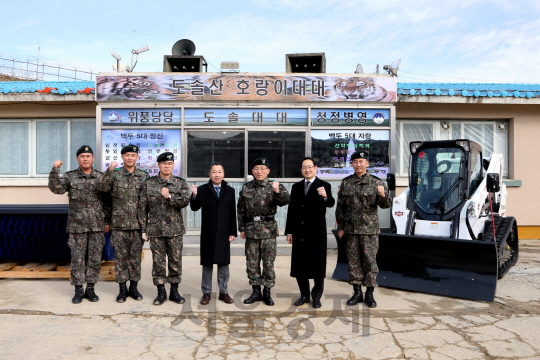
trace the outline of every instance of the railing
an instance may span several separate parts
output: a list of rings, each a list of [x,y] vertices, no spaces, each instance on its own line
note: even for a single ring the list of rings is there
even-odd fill
[[[80,80],[94,81],[98,71],[85,71],[81,70],[76,67],[68,68],[61,65],[51,65],[37,60],[34,62],[30,60],[25,61],[19,60],[15,57],[9,58],[0,57],[0,74],[22,80],[41,81]]]

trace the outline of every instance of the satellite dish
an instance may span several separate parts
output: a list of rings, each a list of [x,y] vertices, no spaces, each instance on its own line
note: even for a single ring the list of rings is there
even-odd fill
[[[186,55],[190,56],[194,55],[196,49],[195,45],[191,40],[187,39],[183,39],[178,41],[173,45],[172,50],[172,55]]]
[[[385,70],[390,74],[395,76],[398,77],[400,64],[401,60],[400,59],[396,61],[395,61],[390,65],[384,65],[383,68]]]

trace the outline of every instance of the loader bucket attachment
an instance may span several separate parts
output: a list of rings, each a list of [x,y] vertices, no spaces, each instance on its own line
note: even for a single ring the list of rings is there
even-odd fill
[[[475,300],[493,301],[496,291],[498,268],[497,250],[494,242],[449,239],[424,236],[413,236],[388,233],[380,233],[379,238],[379,250],[377,256],[379,271],[377,282],[380,286]],[[343,263],[336,268],[335,275],[343,274]],[[335,278],[346,280],[343,275]]]

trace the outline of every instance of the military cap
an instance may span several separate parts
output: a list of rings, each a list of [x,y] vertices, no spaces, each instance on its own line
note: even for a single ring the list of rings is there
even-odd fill
[[[83,145],[77,150],[76,155],[77,156],[78,156],[82,153],[89,153],[93,155],[93,151],[91,147],[87,145]]]
[[[174,161],[174,154],[170,152],[164,152],[157,157],[157,161],[158,163],[164,161]]]
[[[252,168],[258,165],[264,165],[268,167],[268,162],[266,158],[259,158],[255,160],[251,163],[251,168]]]
[[[130,145],[124,146],[121,150],[121,155],[122,155],[127,152],[131,152],[138,153],[139,148],[138,147],[138,146],[132,144],[128,144]]]
[[[351,155],[351,161],[355,160],[356,159],[364,159],[369,160],[369,155],[367,152],[363,151],[357,151]]]

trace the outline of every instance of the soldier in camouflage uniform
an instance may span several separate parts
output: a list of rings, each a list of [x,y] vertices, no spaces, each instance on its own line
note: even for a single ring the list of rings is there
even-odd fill
[[[355,173],[343,179],[338,195],[338,201],[336,209],[336,219],[339,238],[345,236],[346,248],[349,267],[349,284],[353,285],[354,295],[347,301],[347,305],[355,305],[363,301],[362,284],[367,287],[365,301],[367,307],[377,307],[373,295],[374,287],[377,286],[376,279],[378,272],[376,261],[376,256],[378,249],[378,242],[379,224],[377,210],[377,206],[388,209],[390,205],[390,199],[387,188],[381,180],[366,171],[369,164],[367,152],[359,151],[350,156]]]
[[[109,232],[110,214],[110,200],[107,194],[100,192],[97,188],[97,183],[102,173],[92,168],[94,160],[92,147],[84,145],[76,151],[77,161],[81,167],[76,170],[66,172],[62,178],[60,174],[61,160],[54,161],[54,166],[49,175],[48,187],[54,194],[63,194],[68,191],[69,203],[69,211],[66,232],[69,232],[68,245],[71,250],[71,284],[75,286],[75,295],[72,300],[75,305],[82,302],[83,296],[93,302],[99,301],[99,297],[95,294],[94,285],[98,282],[101,266],[102,253],[105,242],[104,231]],[[83,292],[83,284],[87,283],[87,290]]]
[[[153,257],[153,266],[152,270],[153,282],[158,288],[158,295],[154,301],[154,305],[161,305],[167,298],[165,287],[166,282],[171,283],[169,300],[180,304],[186,301],[178,292],[178,286],[181,281],[182,267],[182,251],[183,247],[182,236],[185,232],[181,210],[189,204],[191,194],[185,180],[172,174],[174,167],[174,153],[166,152],[159,155],[157,159],[158,165],[160,171],[158,175],[147,179],[143,184],[141,189],[138,212],[140,225],[143,239],[149,239]],[[168,276],[165,268],[168,259]]]
[[[137,284],[141,277],[141,262],[143,243],[137,213],[140,190],[144,182],[149,176],[147,172],[136,168],[139,148],[135,145],[130,144],[121,148],[121,153],[124,164],[122,168],[115,169],[118,162],[114,161],[98,182],[98,190],[106,192],[111,191],[112,199],[111,244],[115,251],[115,267],[116,281],[119,285],[120,289],[117,302],[122,303],[126,301],[127,295],[136,300],[144,299],[137,289]],[[130,286],[128,291],[126,283],[130,279]]]
[[[275,284],[274,262],[276,255],[276,238],[278,234],[278,228],[274,216],[277,211],[277,206],[283,206],[289,204],[290,196],[284,187],[276,181],[267,179],[270,170],[266,159],[261,158],[256,160],[251,164],[253,176],[256,179],[245,184],[240,192],[237,206],[238,218],[238,227],[242,238],[246,239],[245,250],[249,282],[252,286],[253,292],[249,298],[245,299],[244,303],[248,304],[263,300],[268,307],[274,305],[271,295],[270,290]],[[263,265],[263,271],[261,275],[260,263],[262,259]],[[264,290],[261,295],[260,284],[264,285]]]

